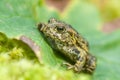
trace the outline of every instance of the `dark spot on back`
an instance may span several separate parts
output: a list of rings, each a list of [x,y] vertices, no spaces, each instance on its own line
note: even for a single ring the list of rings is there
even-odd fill
[[[78,54],[81,52],[77,49],[75,49],[71,50]]]

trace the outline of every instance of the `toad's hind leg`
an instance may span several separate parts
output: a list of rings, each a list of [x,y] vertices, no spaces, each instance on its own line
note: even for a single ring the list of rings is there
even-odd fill
[[[93,56],[89,54],[87,57],[87,60],[85,66],[85,70],[84,71],[89,73],[93,73],[94,69],[95,71],[96,65],[96,60],[97,62],[96,57]]]

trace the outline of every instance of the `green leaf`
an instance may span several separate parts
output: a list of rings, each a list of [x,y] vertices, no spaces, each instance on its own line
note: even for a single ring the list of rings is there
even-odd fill
[[[120,78],[119,76],[120,72],[119,67],[120,63],[119,59],[120,53],[119,55],[120,49],[120,37],[119,39],[120,32],[119,30],[114,32],[110,34],[105,34],[100,30],[102,23],[100,13],[98,9],[94,5],[89,3],[83,2],[80,0],[72,0],[64,11],[63,13],[59,13],[58,11],[53,8],[49,7],[46,5],[44,0],[1,0],[0,3],[0,32],[1,32],[5,34],[10,38],[5,37],[4,35],[0,35],[0,44],[2,40],[3,42],[1,43],[6,43],[6,40],[8,40],[12,38],[17,38],[21,36],[22,35],[24,35],[32,39],[35,43],[39,45],[41,49],[41,54],[43,62],[43,66],[38,63],[36,63],[31,60],[24,60],[22,59],[17,61],[13,61],[9,62],[9,66],[7,61],[1,61],[0,66],[0,76],[4,76],[0,78],[0,80],[17,79],[27,79],[29,80],[33,79],[37,80],[42,79],[46,80],[51,79],[59,80],[57,79],[66,80],[115,80],[113,79],[119,80]],[[54,17],[63,21],[67,22],[67,23],[72,25],[83,37],[87,39],[90,45],[90,53],[96,56],[97,58],[97,68],[94,73],[93,75],[82,74],[78,74],[71,71],[66,70],[65,66],[61,66],[61,63],[65,61],[63,58],[56,56],[56,55],[49,45],[44,40],[37,29],[37,26],[36,26],[38,22],[43,22],[47,23],[48,19],[52,17]],[[0,51],[2,54],[0,53],[0,57],[5,59],[9,57],[9,56],[5,55],[8,53],[4,51],[4,50],[2,46],[0,46]],[[20,51],[18,48],[18,52],[17,52],[15,48],[15,52],[20,53]],[[13,44],[15,43],[14,41]]]

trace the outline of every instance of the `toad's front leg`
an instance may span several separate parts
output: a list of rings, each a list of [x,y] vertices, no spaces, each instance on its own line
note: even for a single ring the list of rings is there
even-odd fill
[[[82,58],[76,61],[77,62],[73,65],[69,63],[68,64],[67,62],[62,64],[67,65],[67,69],[72,69],[76,72],[80,72],[83,71],[84,68],[83,68],[85,64],[86,58],[84,58],[86,57]]]

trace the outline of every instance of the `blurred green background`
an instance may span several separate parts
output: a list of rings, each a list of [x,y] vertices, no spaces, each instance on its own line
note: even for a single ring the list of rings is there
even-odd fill
[[[120,78],[119,73],[120,75],[120,60],[119,62],[120,56],[120,29],[119,31],[120,25],[120,0],[66,0],[0,0],[0,55],[0,80],[119,80]],[[70,70],[66,70],[66,67],[61,66],[61,64],[65,60],[56,56],[51,48],[44,40],[37,29],[36,25],[40,22],[42,22],[47,23],[48,19],[53,18],[53,17],[60,20],[64,21],[69,24],[70,24],[89,42],[90,46],[90,52],[97,57],[97,67],[93,75],[86,74],[82,73],[78,74],[73,72]],[[24,48],[24,45],[18,47],[20,43],[13,40],[11,39],[14,38],[18,38],[22,35],[24,35],[32,40],[38,45],[40,46],[40,51],[39,55],[42,57],[41,62],[44,64],[41,64],[33,59],[29,59],[22,54],[28,54],[28,55],[32,54],[36,55],[32,52],[26,52],[28,51]]]

